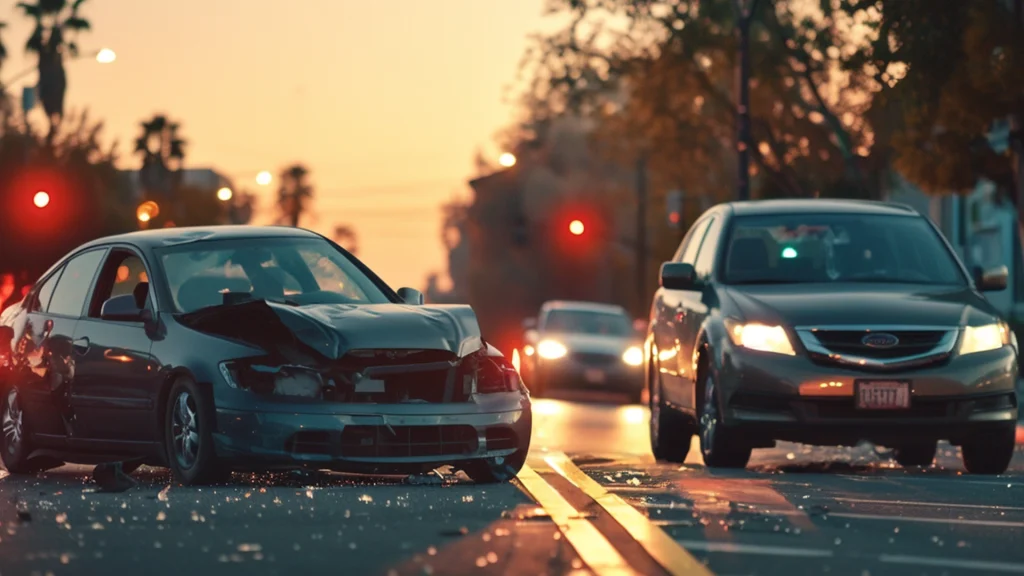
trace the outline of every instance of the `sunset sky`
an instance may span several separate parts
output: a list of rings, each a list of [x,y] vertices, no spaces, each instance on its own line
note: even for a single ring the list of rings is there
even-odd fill
[[[68,108],[83,109],[106,121],[106,138],[121,140],[121,168],[138,166],[130,150],[142,120],[162,112],[179,121],[188,144],[187,166],[212,167],[234,178],[236,185],[258,191],[253,178],[263,168],[276,174],[288,163],[300,161],[310,166],[317,195],[313,216],[301,225],[329,234],[337,224],[353,224],[359,235],[359,256],[394,286],[422,287],[429,271],[446,272],[445,254],[440,242],[440,204],[454,196],[468,197],[467,179],[472,176],[474,151],[481,145],[493,160],[499,155],[493,136],[514,118],[515,104],[505,96],[514,79],[529,33],[546,28],[541,0],[88,0],[83,11],[94,27],[77,40],[83,52],[109,47],[117,52],[117,62],[103,66],[86,57],[66,64],[69,78]],[[14,0],[0,0],[0,19],[9,22],[2,36],[11,56],[0,72],[5,81],[35,63],[22,50],[32,23],[15,10]],[[275,183],[261,190],[261,208],[256,223],[269,222]],[[9,87],[14,95],[35,78],[34,74]],[[39,109],[36,126],[44,126]]]

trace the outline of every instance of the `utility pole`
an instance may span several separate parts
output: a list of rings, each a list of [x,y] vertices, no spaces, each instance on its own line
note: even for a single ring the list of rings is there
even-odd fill
[[[749,161],[749,147],[751,143],[751,133],[749,103],[750,62],[750,51],[749,40],[751,20],[759,0],[734,0],[737,20],[738,42],[738,60],[737,89],[738,93],[737,114],[737,131],[738,181],[737,200],[749,200],[750,196]]]
[[[647,202],[646,159],[642,152],[637,161],[636,185],[637,191],[636,268],[638,312],[643,315],[646,308],[647,287],[646,283],[647,239]]]

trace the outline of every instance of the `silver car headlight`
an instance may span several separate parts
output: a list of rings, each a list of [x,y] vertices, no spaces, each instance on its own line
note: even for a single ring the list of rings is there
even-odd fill
[[[1000,322],[981,326],[969,326],[965,327],[960,347],[959,353],[963,355],[999,349],[1011,343],[1010,331],[1005,323]]]
[[[629,366],[639,366],[643,363],[644,357],[643,350],[637,346],[632,346],[625,351],[622,356],[622,361]]]
[[[568,351],[566,347],[558,341],[547,339],[540,342],[537,346],[536,353],[542,358],[552,360],[559,359],[567,355]]]
[[[734,345],[752,350],[794,356],[795,352],[784,327],[777,325],[769,325],[758,323],[742,323],[728,318],[725,323],[729,336]]]

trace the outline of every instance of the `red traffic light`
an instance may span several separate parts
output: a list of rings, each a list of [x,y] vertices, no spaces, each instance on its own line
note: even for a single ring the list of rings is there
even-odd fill
[[[569,225],[569,229],[570,233],[576,236],[579,236],[583,234],[585,230],[585,224],[580,220],[576,219],[571,221]]]
[[[33,204],[38,208],[43,208],[47,206],[50,201],[50,197],[48,193],[44,191],[39,191],[34,195],[33,200]]]

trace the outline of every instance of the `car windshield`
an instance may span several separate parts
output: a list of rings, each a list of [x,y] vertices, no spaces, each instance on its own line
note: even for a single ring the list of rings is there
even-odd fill
[[[836,282],[868,282],[964,285],[966,281],[960,267],[940,237],[924,218],[912,216],[853,214],[782,214],[736,217],[729,238],[722,281],[729,284]]]
[[[595,335],[628,336],[634,332],[627,316],[620,314],[580,310],[552,310],[548,315],[544,327],[547,332],[591,334]]]
[[[249,299],[263,299],[300,305],[332,303],[356,304],[387,303],[389,299],[382,290],[347,257],[328,242],[317,238],[264,238],[195,243],[155,249],[166,275],[169,291],[178,312],[191,312],[202,308]]]

